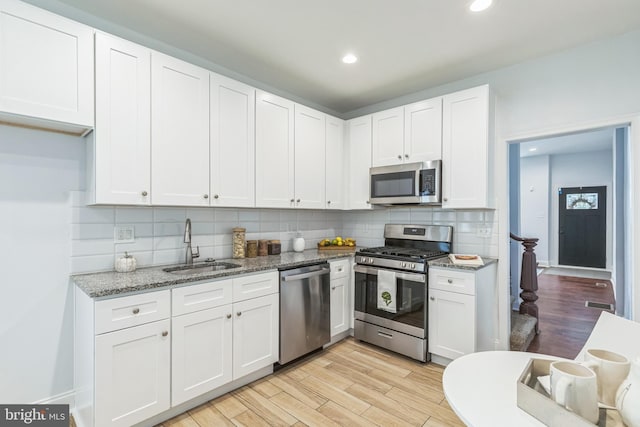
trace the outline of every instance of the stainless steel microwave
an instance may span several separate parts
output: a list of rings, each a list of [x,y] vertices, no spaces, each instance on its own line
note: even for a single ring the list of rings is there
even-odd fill
[[[407,204],[422,204],[441,205],[441,159],[433,161],[410,163],[370,168],[370,203],[384,205]]]

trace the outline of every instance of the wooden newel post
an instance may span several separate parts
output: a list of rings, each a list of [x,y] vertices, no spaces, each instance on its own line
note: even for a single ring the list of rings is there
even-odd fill
[[[537,274],[537,265],[536,256],[534,250],[535,246],[537,246],[538,238],[522,238],[511,233],[511,238],[520,242],[524,247],[524,251],[522,259],[522,267],[520,281],[520,287],[522,290],[520,296],[523,300],[519,308],[519,313],[533,316],[537,319],[535,330],[537,335],[539,332],[539,319],[538,308],[536,304],[538,287]]]

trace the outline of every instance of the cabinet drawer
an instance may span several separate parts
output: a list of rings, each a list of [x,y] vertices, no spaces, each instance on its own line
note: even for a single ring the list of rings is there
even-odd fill
[[[247,276],[233,279],[233,302],[243,301],[249,299],[276,293],[279,291],[279,278],[278,274],[275,270],[274,272],[265,273]]]
[[[447,270],[429,269],[429,289],[437,289],[471,295],[475,295],[475,277],[474,273],[463,272],[452,270]]]
[[[172,294],[172,308],[174,316],[190,313],[223,305],[232,303],[232,279],[226,279],[213,282],[204,283],[173,289]]]
[[[330,270],[331,268],[330,276],[331,280],[340,278],[347,277],[349,272],[349,264],[352,260],[350,258],[342,260],[334,261],[330,261]]]
[[[100,301],[95,303],[95,335],[120,329],[139,325],[170,317],[170,290],[159,291]]]

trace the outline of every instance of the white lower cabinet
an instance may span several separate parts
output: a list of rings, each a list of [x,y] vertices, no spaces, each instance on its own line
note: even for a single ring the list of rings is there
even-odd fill
[[[182,403],[225,384],[232,380],[232,330],[233,320],[231,316],[232,305],[223,306],[175,317],[172,321],[172,374],[171,401],[173,406]]]
[[[179,405],[189,405],[189,401],[224,386],[226,391],[245,384],[249,374],[263,376],[259,371],[269,367],[278,360],[279,340],[279,312],[278,273],[274,271],[193,284],[177,288],[95,301],[77,288],[75,298],[75,325],[74,372],[76,395],[75,419],[78,426],[130,426],[158,416]]]
[[[351,314],[353,310],[351,292],[351,258],[329,262],[331,270],[330,277],[331,295],[330,293],[331,335],[332,338],[349,330],[351,322]]]
[[[279,359],[279,293],[269,295],[240,302],[233,304],[234,315],[233,320],[233,380],[237,379],[257,370],[273,364]]]
[[[432,360],[442,357],[446,360],[452,360],[469,353],[479,351],[492,350],[494,346],[494,316],[496,281],[496,264],[492,263],[478,270],[467,270],[447,268],[429,268],[429,285],[428,293],[429,297],[428,318],[428,350],[432,355]]]

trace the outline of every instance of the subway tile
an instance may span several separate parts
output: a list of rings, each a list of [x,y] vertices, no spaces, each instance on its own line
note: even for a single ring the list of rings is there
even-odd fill
[[[200,257],[196,260],[199,261],[203,261],[207,259],[215,259],[215,252],[216,248],[213,246],[200,246],[199,249]]]
[[[447,221],[452,222],[456,221],[456,212],[454,211],[438,210],[434,210],[433,213],[432,217],[433,221]]]
[[[214,209],[209,207],[203,207],[199,208],[186,208],[186,217],[191,219],[192,222],[214,222],[215,218]]]
[[[86,193],[83,191],[78,191],[74,190],[69,192],[69,197],[68,197],[70,205],[70,206],[75,207],[82,207],[86,206]]]
[[[192,236],[192,245],[193,247],[198,246],[214,246],[215,244],[215,238],[213,234],[208,234],[210,235],[196,235]],[[186,248],[186,244],[183,243],[183,244]]]
[[[192,222],[192,235],[213,235],[215,232],[215,227],[214,223],[210,222]]]
[[[259,209],[259,215],[260,221],[261,223],[268,222],[278,222],[279,224],[280,218],[280,214],[279,210],[267,209]]]
[[[225,245],[221,246],[216,246],[214,249],[214,256],[212,256],[216,259],[228,259],[232,257],[232,246],[230,245]]]
[[[152,223],[134,223],[130,224],[134,229],[134,234],[136,239],[146,237],[153,237],[154,232],[154,228]],[[119,224],[122,225],[127,225],[125,224]]]
[[[144,223],[153,223],[153,208],[149,207],[115,207],[115,220],[116,224]]]
[[[256,222],[260,221],[260,215],[259,210],[255,209],[242,209],[238,210],[238,219],[239,223],[250,222]]]
[[[71,245],[71,257],[82,256],[103,255],[114,254],[114,239],[86,239],[84,240],[72,240]]]
[[[166,250],[155,250],[153,254],[153,264],[157,265],[178,264],[184,262],[185,254],[183,250],[173,249]]]
[[[410,220],[411,224],[431,224],[433,215],[432,209],[420,208],[411,208],[410,213]]]
[[[74,207],[72,210],[72,223],[77,224],[86,224],[90,223],[105,224],[113,224],[115,219],[114,208],[112,207]]]
[[[237,222],[228,222],[216,221],[214,228],[215,232],[215,234],[227,234],[231,235],[232,233],[232,229],[238,226]]]
[[[229,208],[216,208],[215,213],[215,222],[231,222],[237,225],[239,216],[237,209]]]
[[[215,246],[226,245],[231,245],[232,243],[232,234],[230,233],[225,233],[221,234],[215,234],[214,237],[214,244]]]
[[[153,247],[154,239],[150,237],[139,238],[137,235],[135,241],[130,243],[121,243],[115,244],[115,253],[118,254],[124,253],[125,251],[133,253],[136,252],[152,251]]]
[[[275,222],[265,222],[261,221],[259,225],[260,232],[279,232],[280,230],[280,223],[279,221]]]
[[[114,224],[72,224],[71,228],[72,232],[72,239],[80,240],[91,239],[114,239]]]
[[[170,223],[155,222],[154,225],[154,230],[153,232],[154,236],[184,236],[185,225],[181,223],[176,223],[168,222]]]
[[[185,245],[183,236],[166,236],[164,237],[154,237],[153,242],[153,249],[157,251],[159,250],[174,249],[181,249],[186,247]]]
[[[89,256],[83,256],[71,257],[71,273],[73,274],[106,271],[114,270],[114,253],[110,254]]]
[[[456,221],[473,222],[484,222],[484,211],[456,211]]]
[[[162,222],[177,222],[184,223],[186,220],[186,208],[153,208],[153,217],[155,223]]]

